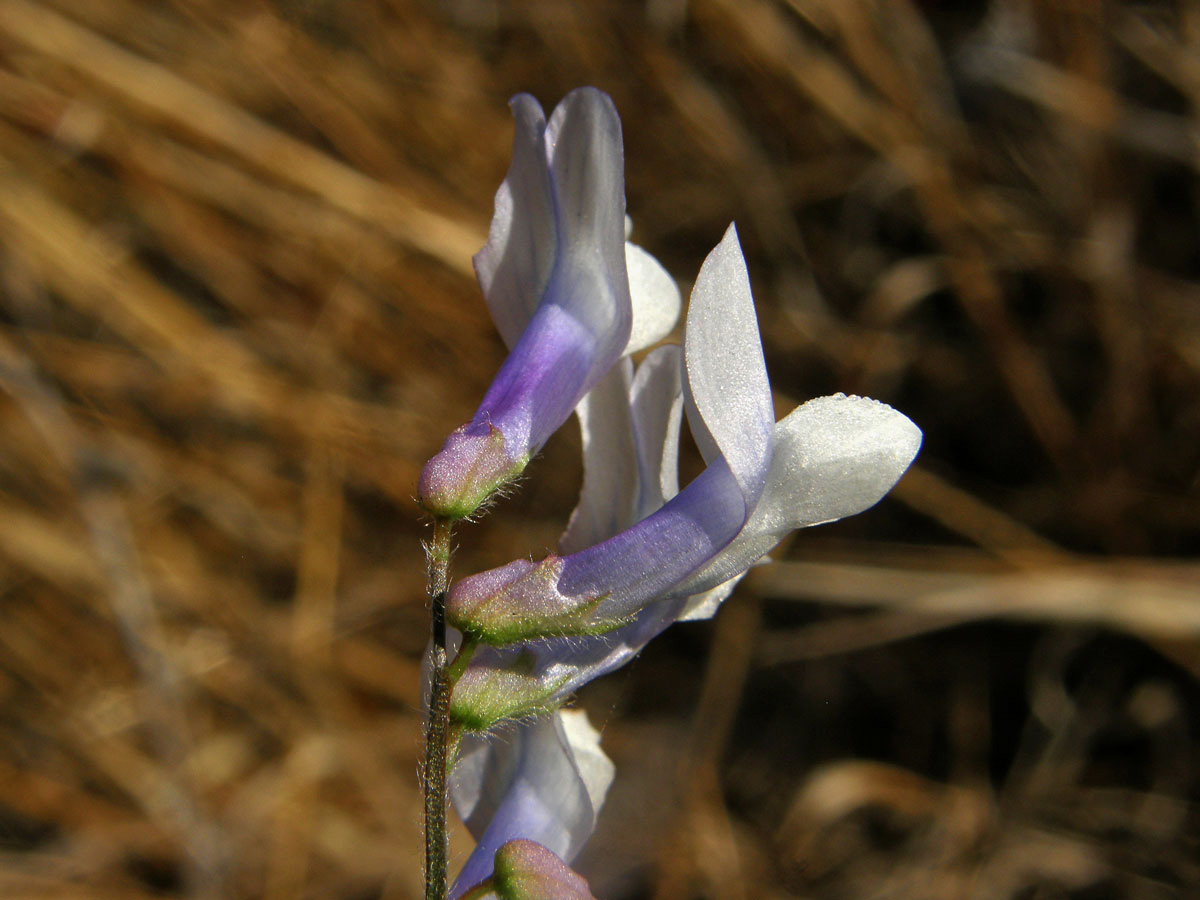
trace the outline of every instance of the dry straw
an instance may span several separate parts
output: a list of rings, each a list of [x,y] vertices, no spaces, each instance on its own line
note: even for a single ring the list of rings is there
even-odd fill
[[[677,273],[692,273],[731,217],[749,246],[773,383],[798,399],[839,389],[895,401],[928,436],[921,464],[878,510],[822,535],[799,534],[780,565],[755,571],[713,631],[694,627],[586,697],[622,774],[585,868],[599,897],[854,897],[1181,896],[1197,889],[1200,615],[1194,589],[1200,534],[1200,340],[1196,149],[1200,20],[1188,4],[995,1],[987,4],[718,0],[636,3],[176,2],[0,0],[0,894],[7,897],[413,898],[421,892],[419,659],[426,631],[416,473],[447,430],[466,418],[502,355],[470,272],[508,156],[508,95],[530,89],[547,104],[585,82],[612,93],[625,125],[630,206],[639,240]],[[576,437],[550,444],[524,493],[498,508],[457,556],[458,575],[551,547],[578,490]]]

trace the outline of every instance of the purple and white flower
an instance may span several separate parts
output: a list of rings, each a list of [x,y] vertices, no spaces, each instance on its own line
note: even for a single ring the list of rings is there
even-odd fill
[[[649,254],[626,241],[623,151],[620,121],[610,98],[595,88],[580,88],[565,96],[547,122],[541,107],[531,95],[517,95],[511,102],[515,120],[512,162],[498,193],[488,240],[473,262],[493,320],[511,351],[471,420],[451,434],[420,475],[419,494],[422,505],[435,515],[455,519],[470,516],[496,491],[515,479],[580,401],[621,357],[656,343],[675,326],[681,301],[673,280]]]

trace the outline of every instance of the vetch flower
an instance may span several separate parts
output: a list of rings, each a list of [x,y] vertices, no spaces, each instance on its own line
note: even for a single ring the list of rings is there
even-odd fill
[[[473,262],[494,322],[511,351],[471,420],[451,434],[420,475],[419,492],[423,507],[446,519],[468,517],[497,490],[515,479],[580,401],[621,356],[652,345],[673,329],[681,303],[674,281],[648,253],[627,242],[621,125],[610,97],[593,88],[580,88],[565,96],[547,122],[538,101],[522,93],[511,100],[515,121],[512,162],[497,195],[488,241]]]
[[[500,733],[487,736],[465,735],[450,781],[450,794],[457,811],[478,842],[450,893],[452,899],[490,875],[497,850],[515,839],[536,841],[568,863],[579,853],[595,826],[596,818],[614,774],[614,766],[599,747],[599,735],[581,710],[561,710],[552,715],[520,723]]]
[[[703,264],[691,297],[682,354],[664,347],[649,356],[632,380],[622,402],[612,384],[627,376],[627,367],[610,376],[609,392],[594,392],[583,411],[585,446],[599,448],[585,456],[584,524],[570,526],[599,542],[537,563],[521,560],[456,583],[446,606],[450,623],[483,645],[456,686],[451,714],[469,729],[485,729],[503,717],[554,709],[573,689],[629,660],[655,635],[676,620],[711,615],[741,575],[792,530],[852,515],[877,503],[909,466],[920,446],[921,432],[909,419],[884,404],[864,398],[836,395],[807,402],[775,423],[748,277],[733,226]],[[686,489],[675,494],[676,446],[665,423],[677,421],[680,391],[692,434],[708,466]],[[589,495],[589,483],[633,485]],[[606,419],[613,420],[589,437],[589,423]],[[623,416],[630,422],[625,430],[612,424]]]

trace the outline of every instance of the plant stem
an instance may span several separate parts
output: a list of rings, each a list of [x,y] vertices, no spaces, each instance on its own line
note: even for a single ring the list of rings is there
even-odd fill
[[[452,524],[450,520],[439,518],[434,522],[434,534],[428,549],[428,588],[432,609],[431,681],[425,755],[422,768],[422,778],[425,795],[425,900],[445,900],[447,892],[447,867],[448,845],[446,826],[447,794],[447,765],[450,697],[453,685],[447,667],[445,604],[447,588]]]

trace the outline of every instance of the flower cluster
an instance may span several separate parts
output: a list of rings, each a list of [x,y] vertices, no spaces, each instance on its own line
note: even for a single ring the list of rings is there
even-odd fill
[[[421,502],[443,520],[468,517],[515,476],[574,410],[583,434],[585,477],[581,497],[555,554],[540,561],[519,560],[457,582],[446,601],[446,621],[459,633],[463,647],[449,708],[450,720],[464,735],[450,782],[453,801],[478,841],[451,895],[491,896],[508,848],[530,870],[553,882],[590,834],[614,772],[584,714],[561,706],[578,687],[624,664],[674,621],[710,617],[744,574],[792,530],[852,515],[874,505],[902,475],[920,448],[921,433],[905,416],[874,400],[838,395],[811,400],[776,422],[745,261],[733,225],[705,261],[690,295],[682,346],[658,346],[635,368],[629,354],[659,342],[676,324],[681,302],[673,281],[648,254],[626,241],[620,122],[609,98],[593,88],[569,93],[547,122],[533,98],[515,97],[516,132],[511,168],[498,193],[489,241],[476,258],[476,269],[493,317],[511,352],[472,420],[452,434],[421,475]],[[683,419],[707,466],[680,490],[678,456]]]

